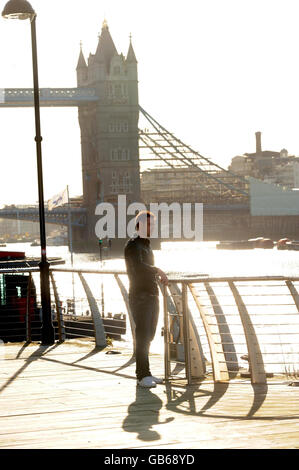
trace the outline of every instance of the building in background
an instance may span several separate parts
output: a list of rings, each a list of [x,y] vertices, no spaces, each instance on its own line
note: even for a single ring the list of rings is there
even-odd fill
[[[232,196],[228,201],[225,195],[226,188],[224,184],[220,193],[217,180],[227,182],[228,173],[224,170],[219,169],[218,171],[210,172],[203,172],[197,167],[188,166],[190,167],[171,167],[155,168],[142,172],[141,177],[141,193],[143,201],[147,204],[164,202],[170,204],[173,202],[186,203],[224,204],[232,202]]]
[[[207,203],[213,203],[214,200],[218,202],[219,197],[208,190],[204,183],[205,183],[203,174],[196,168],[170,168],[155,168],[144,171],[141,175],[141,193],[143,201],[147,204],[154,203],[160,203],[164,202],[170,205],[172,202],[187,203],[194,203],[198,202]],[[221,177],[221,172],[216,176]]]
[[[290,188],[299,188],[299,158],[293,155],[289,155],[287,150],[283,148],[280,152],[274,151],[262,150],[261,137],[261,132],[256,132],[256,152],[236,156],[232,159],[229,170],[236,174],[244,176],[250,176],[267,182],[281,185]]]

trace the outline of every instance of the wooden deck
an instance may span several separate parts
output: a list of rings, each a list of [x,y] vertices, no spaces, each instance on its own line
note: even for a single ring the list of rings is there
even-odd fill
[[[101,448],[106,449],[135,449],[139,448],[164,449],[250,449],[299,448],[299,387],[290,387],[285,379],[275,377],[265,386],[252,386],[248,380],[233,381],[229,384],[214,384],[211,378],[197,385],[188,387],[184,382],[159,385],[154,389],[146,390],[137,387],[134,375],[135,364],[131,359],[131,350],[113,346],[112,351],[118,350],[122,354],[106,354],[109,348],[101,351],[94,349],[94,344],[87,341],[69,340],[65,343],[47,347],[38,345],[8,344],[0,347],[0,449],[22,448],[69,449]],[[163,358],[158,355],[151,355],[152,374],[160,376],[163,372]]]

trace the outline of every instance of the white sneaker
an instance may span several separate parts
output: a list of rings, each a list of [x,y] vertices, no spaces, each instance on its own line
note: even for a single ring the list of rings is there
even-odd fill
[[[145,388],[151,388],[156,387],[156,383],[151,376],[147,376],[140,380],[138,380],[138,385]]]
[[[163,383],[163,379],[155,377],[155,376],[150,377],[153,379],[156,384],[161,384]]]

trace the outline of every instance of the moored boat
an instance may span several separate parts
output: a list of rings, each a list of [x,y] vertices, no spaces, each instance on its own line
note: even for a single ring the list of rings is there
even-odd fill
[[[38,267],[40,262],[40,258],[34,257],[26,257],[25,252],[9,251],[5,250],[0,251],[0,270],[3,269],[27,268],[32,267]],[[59,257],[51,257],[47,258],[50,265],[58,265],[65,264],[65,260]]]
[[[11,342],[24,341],[26,338],[26,316],[28,316],[32,329],[33,339],[39,340],[41,324],[40,310],[37,304],[37,295],[34,281],[27,271],[21,273],[18,269],[37,268],[40,262],[40,258],[26,257],[25,252],[11,251],[0,251],[0,338],[5,342]],[[47,261],[52,265],[60,265],[65,263],[64,259],[51,257]],[[11,272],[6,271],[11,270]]]
[[[216,246],[217,249],[228,250],[237,250],[252,249],[254,248],[254,244],[251,242],[247,240],[242,240],[240,241],[220,241]]]
[[[299,251],[299,241],[294,240],[292,241],[288,239],[282,239],[278,241],[277,245],[277,249],[279,250],[298,251]]]
[[[62,236],[55,236],[51,237],[48,237],[47,240],[47,245],[52,246],[66,246],[68,245],[68,241],[66,237]]]
[[[93,332],[93,321],[91,317],[84,316],[80,315],[73,316],[63,315],[63,320],[66,333],[68,338],[73,338],[84,337],[89,332]],[[115,314],[110,317],[101,317],[105,332],[106,336],[116,340],[121,340],[121,337],[126,334],[126,326],[127,328],[126,315],[124,314]]]
[[[273,249],[275,245],[273,241],[274,240],[272,240],[268,238],[264,238],[258,241],[257,249],[258,248],[269,249]]]
[[[290,239],[288,238],[285,238],[278,240],[277,245],[277,249],[280,250],[286,249],[286,247],[285,247],[287,242],[290,242]]]
[[[17,342],[26,340],[26,317],[29,318],[32,332],[32,341],[40,341],[42,318],[33,276],[31,278],[26,268],[38,268],[40,262],[40,258],[26,257],[25,252],[7,251],[0,251],[0,338],[5,342]],[[94,329],[93,319],[89,310],[83,314],[82,308],[75,309],[73,299],[67,299],[66,304],[60,303],[63,317],[65,332],[67,338],[74,338],[90,336],[95,336]],[[122,313],[109,314],[101,317],[106,336],[116,340],[120,340],[122,336],[126,334],[126,315]],[[48,260],[51,265],[57,265],[66,263],[63,259],[50,257]],[[53,324],[55,331],[55,336],[58,340],[58,321],[53,315]],[[52,313],[55,310],[54,305],[55,295],[52,300]],[[31,290],[29,295],[29,285]],[[21,267],[22,271],[18,271]]]
[[[216,246],[217,249],[223,249],[232,250],[234,249],[239,250],[259,248],[268,249],[272,249],[275,245],[273,241],[272,240],[268,238],[258,237],[258,238],[246,240],[236,241],[220,241]]]

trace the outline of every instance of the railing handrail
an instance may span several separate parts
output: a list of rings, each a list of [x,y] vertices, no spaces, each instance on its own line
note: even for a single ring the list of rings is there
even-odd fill
[[[271,281],[269,280],[277,281],[275,280],[286,281],[288,280],[293,281],[299,281],[299,276],[219,276],[211,277],[207,274],[201,274],[197,276],[191,277],[195,275],[186,273],[182,277],[178,277],[183,274],[173,271],[165,271],[168,277],[169,282],[175,283],[179,282],[180,283],[219,282],[226,282],[233,281],[231,282],[262,281]],[[127,275],[127,270],[118,269],[120,270],[114,269],[81,269],[62,267],[51,267],[50,270],[54,272],[72,272],[76,273],[97,274],[110,274]]]
[[[63,267],[65,268],[50,267],[51,272],[65,272],[85,274],[117,274],[125,275],[128,273],[124,270],[110,269],[94,269],[82,268],[84,269],[71,268]]]
[[[19,268],[15,267],[17,268],[5,268],[1,269],[0,267],[0,274],[1,274],[26,273],[40,272],[40,268],[38,267],[29,267]]]
[[[210,277],[211,276],[203,277],[188,277],[188,274],[187,277],[169,279],[170,282],[191,283],[217,282],[227,282],[232,281],[230,282],[263,281],[268,281],[272,280],[274,281],[279,280],[284,281],[288,280],[299,281],[299,277],[272,276],[239,276],[241,277],[232,276]]]
[[[212,283],[219,282],[238,282],[261,281],[299,281],[299,276],[225,276],[219,276],[211,277],[207,274],[200,274],[198,277],[187,273],[182,276],[182,273],[171,271],[165,271],[168,276],[169,283],[203,283],[208,282]],[[123,269],[97,269],[62,267],[54,267],[50,266],[50,271],[55,272],[63,272],[87,274],[99,274],[122,275],[127,275],[127,271]],[[14,267],[16,268],[0,268],[0,274],[19,273],[31,273],[40,271],[39,267],[28,267],[20,268]]]

